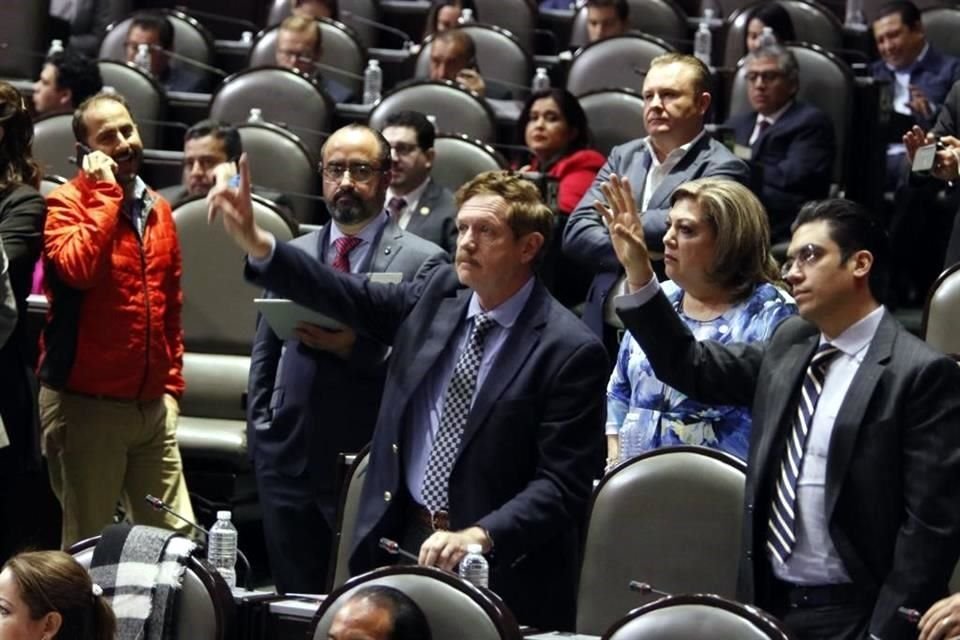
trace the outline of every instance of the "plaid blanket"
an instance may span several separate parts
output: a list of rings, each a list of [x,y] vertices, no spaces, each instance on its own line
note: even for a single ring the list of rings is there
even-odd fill
[[[187,560],[197,547],[194,542],[172,531],[152,527],[118,524],[105,529],[94,551],[90,571],[93,581],[101,586],[117,617],[117,640],[164,640],[174,638],[177,604]]]

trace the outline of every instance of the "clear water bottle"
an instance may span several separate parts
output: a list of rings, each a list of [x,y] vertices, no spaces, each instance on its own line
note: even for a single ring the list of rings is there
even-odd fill
[[[694,56],[703,62],[707,67],[711,66],[712,50],[712,35],[709,24],[709,18],[705,15],[704,20],[700,22],[699,26],[694,38]]]
[[[375,59],[370,59],[364,73],[363,104],[372,104],[379,100],[381,96],[383,78],[381,69],[379,65],[379,61]]]
[[[480,587],[489,587],[489,566],[487,561],[482,552],[482,546],[479,544],[469,544],[467,547],[467,553],[462,559],[459,565],[459,573],[460,577],[474,585]]]
[[[460,17],[458,19],[458,24],[468,24],[474,22],[473,10],[469,8],[462,8]]]
[[[551,85],[550,78],[545,67],[537,67],[532,81],[531,88],[532,92],[536,92],[550,89]]]
[[[151,63],[150,46],[147,44],[139,44],[133,61],[135,65],[148,75],[151,74]]]
[[[863,0],[847,0],[845,10],[845,26],[855,30],[866,30],[867,26],[863,8]]]
[[[236,586],[236,574],[235,567],[237,558],[238,538],[238,533],[231,521],[231,511],[217,511],[217,521],[210,529],[207,542],[207,559],[217,570],[232,589]]]
[[[248,115],[247,122],[250,123],[263,123],[264,119],[260,108],[251,108]]]
[[[771,46],[777,44],[777,39],[773,31],[772,27],[764,26],[758,41],[761,48]]]
[[[625,417],[618,432],[619,454],[618,463],[626,461],[640,454],[645,450],[643,434],[640,430],[639,415],[635,412],[630,412]]]
[[[53,39],[47,52],[47,56],[48,58],[57,54],[64,53],[64,48],[63,41],[60,39]]]

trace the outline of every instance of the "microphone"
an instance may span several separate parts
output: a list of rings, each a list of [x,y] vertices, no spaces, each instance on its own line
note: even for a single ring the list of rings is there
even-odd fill
[[[229,75],[223,70],[212,66],[171,50],[166,49],[159,45],[150,45],[151,50],[160,52],[168,57],[186,64],[190,66],[224,78]]]
[[[23,54],[35,58],[40,58],[45,60],[48,56],[47,52],[42,52],[37,50],[27,49],[11,45],[7,42],[0,42],[0,49],[9,51],[15,53]]]
[[[340,10],[341,17],[348,17],[360,24],[367,25],[399,37],[403,41],[402,49],[409,52],[413,52],[415,45],[406,32],[392,26],[370,19],[347,10]]]
[[[482,73],[480,75],[488,85],[491,82],[505,86],[509,88],[516,89],[528,93],[531,91],[531,86],[516,83]]]
[[[648,583],[631,580],[628,585],[629,589],[642,595],[646,595],[655,594],[664,597],[670,597],[672,594],[657,589]]]
[[[415,563],[419,563],[419,557],[401,548],[397,542],[387,538],[383,537],[379,541],[379,546],[390,554],[393,555],[399,555]]]
[[[364,80],[364,76],[362,75],[347,71],[335,66],[322,63],[316,61],[311,58],[301,56],[297,58],[298,61],[307,63],[318,69],[332,72],[336,74],[355,79]]]
[[[176,5],[174,9],[193,17],[216,21],[226,24],[233,24],[255,33],[261,28],[252,22],[244,19],[203,11],[182,5]]]
[[[188,524],[196,530],[202,532],[209,540],[209,530],[186,518],[172,509],[162,500],[147,493],[145,500],[156,510],[161,510],[172,515],[182,521]],[[251,585],[251,566],[249,561],[243,552],[237,547],[237,554],[244,567],[245,587],[248,591],[252,590]]]
[[[173,128],[179,129],[185,131],[189,129],[188,125],[182,122],[176,121],[156,120],[141,118],[137,118],[135,122],[140,123],[155,125],[160,127]]]
[[[274,187],[270,187],[262,184],[251,184],[251,188],[255,190],[276,192],[278,191],[285,196],[302,199],[322,202],[326,202],[325,198],[314,194],[286,191],[280,191]]]

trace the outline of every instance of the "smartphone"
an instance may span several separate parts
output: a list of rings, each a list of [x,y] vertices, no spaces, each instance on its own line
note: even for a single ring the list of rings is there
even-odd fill
[[[89,153],[93,151],[89,146],[85,144],[80,142],[76,142],[76,154],[75,163],[79,169],[83,169],[83,160],[85,156]]]
[[[918,148],[914,156],[912,167],[912,172],[923,175],[929,174],[934,168],[936,161],[936,153],[947,148],[939,139],[936,141]]]

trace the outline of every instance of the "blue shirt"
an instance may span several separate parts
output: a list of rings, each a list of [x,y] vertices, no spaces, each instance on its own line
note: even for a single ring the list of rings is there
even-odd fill
[[[403,447],[405,475],[408,491],[415,501],[422,504],[421,491],[428,460],[440,423],[444,397],[458,358],[466,344],[473,317],[482,312],[496,322],[484,339],[484,350],[472,402],[476,397],[519,315],[531,295],[535,280],[532,276],[515,294],[494,309],[488,310],[483,309],[475,292],[471,296],[464,322],[460,323],[437,362],[411,399],[407,432],[409,444]]]
[[[382,212],[379,216],[374,217],[359,233],[354,235],[362,241],[347,254],[351,273],[358,273],[360,266],[366,264],[366,258],[378,235],[386,224],[388,219],[386,212]],[[324,264],[332,265],[336,256],[336,250],[334,244],[336,240],[346,236],[334,222],[330,224],[329,242],[324,253]]]

